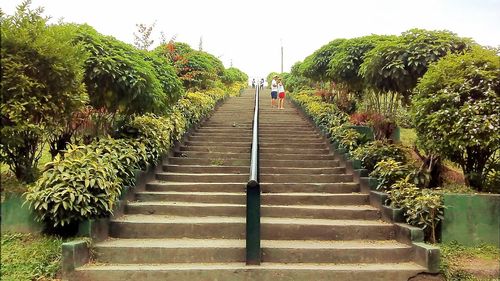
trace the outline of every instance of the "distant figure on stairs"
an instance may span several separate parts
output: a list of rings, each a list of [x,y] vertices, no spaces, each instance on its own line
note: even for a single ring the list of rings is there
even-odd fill
[[[276,105],[276,101],[278,92],[278,85],[276,79],[279,76],[275,75],[272,80],[271,85],[271,106],[273,109]]]
[[[260,90],[263,90],[264,86],[264,78],[261,78],[260,83]]]
[[[282,82],[281,77],[278,81],[278,91],[279,105],[279,109],[284,109],[284,105],[285,91],[284,86]]]
[[[256,82],[254,77],[252,80],[252,88],[255,88],[256,85],[255,84]]]

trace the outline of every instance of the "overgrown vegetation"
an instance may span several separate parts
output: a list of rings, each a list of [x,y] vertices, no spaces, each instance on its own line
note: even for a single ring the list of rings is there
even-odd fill
[[[189,45],[171,40],[151,51],[147,50],[153,41],[150,37],[152,27],[138,25],[140,36],[139,48],[99,33],[90,26],[63,23],[48,24],[42,8],[32,9],[28,0],[20,5],[13,16],[1,14],[2,98],[0,110],[1,126],[0,160],[10,168],[22,185],[30,183],[26,197],[39,219],[53,226],[61,226],[111,214],[123,189],[134,185],[136,171],[156,163],[189,128],[207,116],[219,102],[229,96],[237,96],[249,77],[234,66],[227,70],[218,58],[201,50],[193,50]],[[39,173],[37,163],[48,145],[52,159]],[[12,187],[19,191],[19,185],[12,181]]]
[[[63,239],[52,236],[45,236],[34,234],[6,233],[1,235],[1,264],[0,271],[1,279],[7,281],[51,280],[57,277],[58,272],[61,267],[61,247]]]
[[[468,280],[472,281],[481,280],[495,280],[500,272],[500,248],[484,244],[472,247],[464,246],[453,241],[452,243],[440,244],[441,261],[440,266],[441,272],[447,280]]]

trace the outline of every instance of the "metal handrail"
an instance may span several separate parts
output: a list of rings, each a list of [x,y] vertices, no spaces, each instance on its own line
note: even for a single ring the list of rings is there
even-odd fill
[[[249,179],[246,190],[247,199],[246,214],[246,265],[260,265],[261,261],[260,230],[260,193],[261,193],[259,181],[259,144],[258,135],[259,99],[259,87],[256,87],[255,98],[254,116],[253,121],[251,158]]]

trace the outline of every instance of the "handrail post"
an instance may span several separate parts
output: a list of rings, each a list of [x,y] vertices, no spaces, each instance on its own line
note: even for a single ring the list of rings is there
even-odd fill
[[[251,159],[249,180],[247,184],[246,193],[247,198],[246,203],[247,203],[246,214],[246,265],[260,265],[261,261],[260,229],[260,193],[261,193],[259,181],[259,150],[258,131],[259,99],[259,87],[256,86],[254,116],[253,121]]]

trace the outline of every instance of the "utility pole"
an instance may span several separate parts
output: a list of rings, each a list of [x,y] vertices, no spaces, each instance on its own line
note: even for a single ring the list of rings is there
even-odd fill
[[[283,43],[281,38],[280,37],[281,51],[281,73],[283,73]]]

